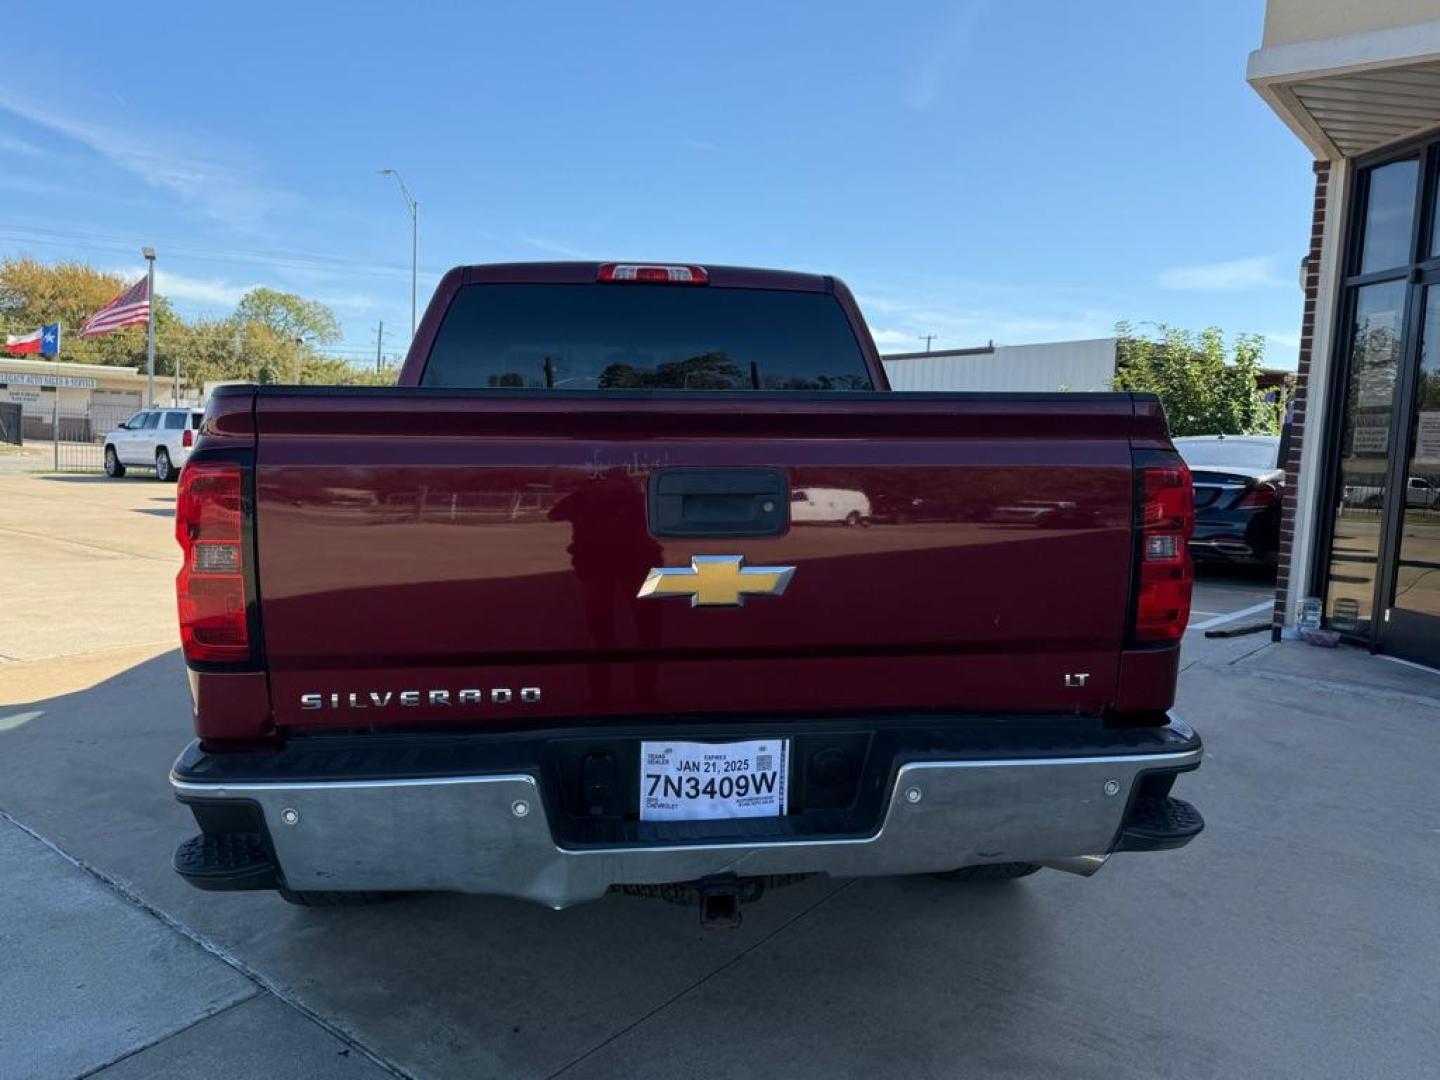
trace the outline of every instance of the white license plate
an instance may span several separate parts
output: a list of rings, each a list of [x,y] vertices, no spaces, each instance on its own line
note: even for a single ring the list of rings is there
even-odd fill
[[[674,741],[641,741],[640,816],[645,821],[705,820],[781,816],[786,810],[789,742],[786,738],[735,742],[713,743]]]

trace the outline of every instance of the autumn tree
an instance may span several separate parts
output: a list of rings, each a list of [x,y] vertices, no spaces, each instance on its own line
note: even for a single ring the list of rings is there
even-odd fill
[[[121,293],[130,284],[117,275],[100,272],[85,264],[73,262],[45,264],[29,257],[0,259],[0,333],[13,334],[27,333],[52,322],[62,325],[64,359],[76,362],[121,365],[145,364],[145,327],[123,329],[98,338],[80,339],[77,331],[87,318]],[[158,304],[157,320],[171,315],[167,305]]]
[[[98,271],[84,263],[64,262],[48,265],[29,257],[17,258],[0,259],[0,317],[9,333],[28,331],[48,323],[61,323],[68,329],[76,329],[92,314],[125,289],[127,283],[117,275]]]
[[[322,354],[319,347],[341,339],[339,320],[325,304],[276,289],[256,288],[243,295],[233,314],[224,318],[182,319],[162,294],[154,297],[156,332],[156,377],[172,378],[178,367],[184,386],[197,388],[214,381],[294,382],[311,384],[394,383],[394,368],[374,372]],[[77,330],[87,318],[121,292],[131,282],[80,263],[45,264],[31,258],[0,258],[0,333],[23,333],[57,321],[63,326],[62,356],[70,362],[146,367],[146,332],[143,326],[125,328],[97,337],[81,340]]]

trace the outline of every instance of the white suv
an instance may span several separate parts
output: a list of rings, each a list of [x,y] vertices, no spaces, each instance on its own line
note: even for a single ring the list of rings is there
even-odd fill
[[[155,408],[139,412],[106,436],[104,448],[104,472],[111,477],[122,477],[128,467],[154,468],[156,478],[162,481],[174,481],[190,455],[203,415],[201,411],[185,408]]]

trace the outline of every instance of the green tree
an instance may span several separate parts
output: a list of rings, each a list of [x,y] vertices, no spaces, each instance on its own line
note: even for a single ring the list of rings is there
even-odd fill
[[[1149,336],[1138,333],[1128,322],[1117,323],[1117,365],[1113,385],[1116,390],[1155,392],[1164,406],[1172,435],[1247,434],[1277,434],[1284,404],[1266,400],[1257,383],[1264,351],[1264,337],[1252,334],[1236,334],[1228,349],[1223,333],[1213,326],[1197,333],[1157,323]]]
[[[393,384],[397,375],[397,368],[383,368],[378,372],[372,367],[358,367],[343,359],[320,356],[306,356],[300,363],[297,382],[307,385],[382,385]]]
[[[310,346],[333,343],[341,338],[340,326],[333,312],[321,302],[305,299],[295,294],[260,287],[251,290],[243,296],[236,308],[235,317],[240,323],[254,323],[264,326],[280,338],[294,341]]]

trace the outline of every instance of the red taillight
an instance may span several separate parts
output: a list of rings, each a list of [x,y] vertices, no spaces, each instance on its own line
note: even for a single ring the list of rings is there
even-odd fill
[[[1138,568],[1134,637],[1137,642],[1177,641],[1183,636],[1190,614],[1194,570],[1187,547],[1194,525],[1194,502],[1190,472],[1183,464],[1141,468],[1140,486]]]
[[[696,265],[638,264],[607,263],[600,266],[597,275],[597,282],[628,282],[697,285],[708,284],[708,274],[704,268]]]
[[[182,438],[182,446],[186,448],[192,447],[194,442],[194,431],[188,428],[183,431]]]
[[[1235,508],[1263,508],[1275,504],[1279,498],[1279,492],[1272,484],[1262,483],[1249,490],[1235,505]]]
[[[226,463],[192,462],[181,473],[176,508],[176,538],[182,549],[184,561],[176,580],[182,646],[186,661],[221,662],[245,661],[250,657],[244,573],[241,466]]]

